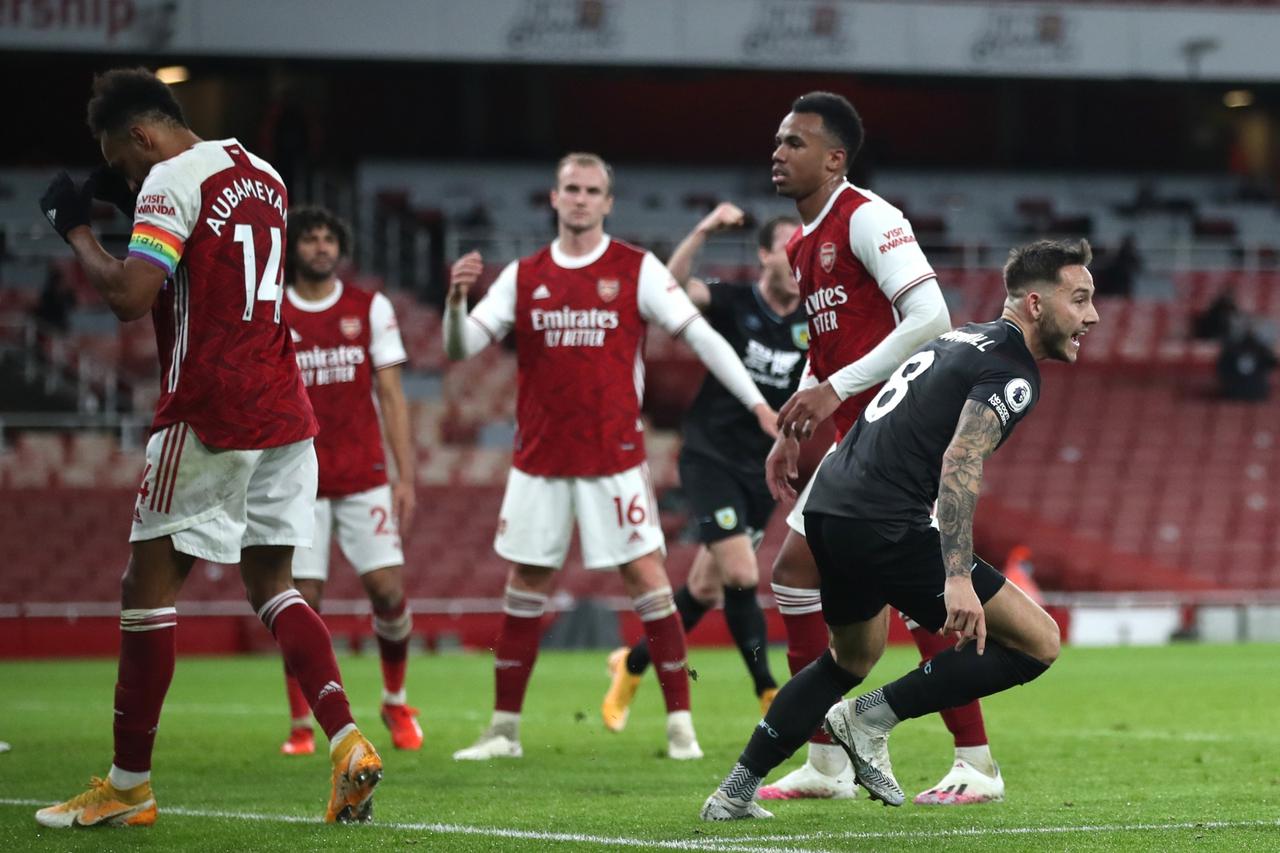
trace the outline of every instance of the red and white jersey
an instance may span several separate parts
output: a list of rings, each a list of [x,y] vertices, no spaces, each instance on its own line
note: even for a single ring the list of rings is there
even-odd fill
[[[895,328],[898,319],[893,306],[899,297],[915,286],[936,277],[902,212],[871,192],[846,183],[837,188],[818,217],[795,233],[787,245],[787,254],[804,301],[810,333],[809,368],[820,381],[867,354]],[[833,416],[837,430],[837,441],[851,428],[860,412],[879,390],[879,385],[847,398]]]
[[[152,308],[161,372],[161,386],[152,431],[180,422],[188,423],[205,445],[223,449],[257,449],[289,444],[316,435],[317,425],[295,362],[293,348],[281,319],[287,192],[275,169],[232,139],[202,142],[153,167],[140,189],[128,254],[160,267],[168,277]]]
[[[320,301],[306,301],[290,286],[282,312],[296,350],[297,363],[320,428],[314,444],[319,466],[319,498],[346,497],[387,483],[386,463],[373,386],[374,371],[404,363],[407,359],[392,305],[384,295],[337,283],[333,292]]]
[[[640,409],[644,379],[642,352],[647,323],[654,322],[676,336],[701,315],[665,267],[653,254],[606,236],[596,250],[579,258],[562,253],[559,242],[507,266],[469,316],[496,341],[515,330],[518,362],[517,429],[513,465],[527,474],[556,477],[589,477],[611,475],[633,468],[645,459]]]

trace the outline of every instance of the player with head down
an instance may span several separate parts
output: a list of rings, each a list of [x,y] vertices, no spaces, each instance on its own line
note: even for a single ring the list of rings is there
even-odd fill
[[[191,131],[171,90],[146,69],[118,69],[96,77],[87,120],[109,168],[80,187],[60,172],[41,199],[41,208],[58,233],[69,242],[88,277],[115,315],[126,321],[153,315],[162,384],[133,515],[131,558],[122,580],[121,643],[114,709],[114,758],[107,779],[94,779],[88,791],[36,813],[42,826],[151,825],[158,814],[150,782],[151,759],[162,705],[173,674],[176,654],[177,597],[195,559],[239,564],[248,599],[274,636],[327,737],[334,771],[326,821],[368,820],[371,816],[372,792],[382,774],[381,759],[354,724],[326,626],[290,583],[293,548],[311,544],[317,482],[316,421],[301,379],[287,328],[281,321],[287,192],[276,170],[233,139],[203,141]],[[128,256],[123,262],[105,252],[88,226],[94,192],[117,203],[134,220]]]

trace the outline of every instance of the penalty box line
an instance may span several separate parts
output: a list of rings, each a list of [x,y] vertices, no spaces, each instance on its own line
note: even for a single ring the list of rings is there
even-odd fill
[[[1258,828],[1280,828],[1280,819],[1274,820],[1213,821],[1194,821],[1154,823],[1096,824],[1020,827],[980,827],[952,829],[805,833],[797,834],[726,836],[716,838],[673,840],[635,838],[425,822],[376,822],[371,827],[399,831],[415,831],[439,834],[468,835],[508,839],[586,843],[610,846],[643,847],[679,850],[769,853],[820,853],[791,846],[758,846],[762,843],[787,845],[797,842],[856,840],[920,840],[953,837],[1023,836],[1105,832],[1109,833]],[[318,819],[311,817],[168,807],[160,813],[166,815],[289,824],[316,824]],[[0,806],[43,806],[49,803],[40,799],[0,799]]]

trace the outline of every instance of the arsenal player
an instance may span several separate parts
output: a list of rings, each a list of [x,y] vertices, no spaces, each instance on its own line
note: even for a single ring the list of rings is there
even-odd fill
[[[648,323],[655,323],[684,340],[739,403],[753,412],[762,431],[773,434],[772,411],[729,344],[710,326],[664,266],[652,254],[610,237],[603,226],[613,204],[611,168],[595,154],[573,153],[560,160],[550,201],[558,217],[558,239],[541,251],[507,265],[469,316],[465,313],[466,293],[482,272],[482,257],[474,251],[454,263],[444,327],[446,353],[453,359],[465,358],[514,331],[518,363],[517,429],[514,456],[499,521],[494,550],[513,563],[505,593],[505,616],[495,647],[495,706],[490,726],[474,745],[453,754],[459,761],[522,756],[519,731],[521,709],[540,640],[540,623],[556,572],[564,562],[576,521],[586,568],[593,570],[618,568],[644,629],[667,708],[667,754],[676,760],[702,757],[691,720],[685,637],[664,566],[664,542],[646,466],[640,407],[643,390],[642,344]]]
[[[386,296],[357,288],[336,278],[337,266],[350,250],[350,229],[331,212],[316,206],[291,209],[288,224],[289,267],[293,275],[282,310],[297,352],[298,365],[320,427],[315,443],[319,469],[318,497],[315,509],[316,529],[313,546],[294,551],[293,582],[311,607],[318,611],[328,573],[331,536],[335,537],[370,598],[383,678],[382,716],[397,749],[417,750],[423,738],[416,710],[406,704],[405,684],[408,640],[413,626],[402,583],[403,558],[400,531],[409,531],[413,512],[415,463],[400,367],[407,359],[392,306]],[[290,735],[280,750],[286,754],[306,754],[315,751],[309,707],[296,678],[285,669],[292,723]],[[379,419],[380,411],[396,468],[396,483],[389,484]]]
[[[326,821],[370,820],[373,790],[382,774],[381,760],[352,719],[327,628],[290,582],[293,548],[312,543],[317,470],[313,441],[317,428],[281,315],[287,192],[276,170],[233,139],[203,141],[191,131],[171,90],[146,69],[115,69],[95,78],[87,119],[110,170],[77,187],[64,171],[52,180],[39,204],[54,228],[71,245],[85,273],[113,312],[125,322],[152,313],[160,364],[160,393],[133,517],[131,558],[122,580],[121,645],[114,709],[114,760],[106,779],[94,779],[87,791],[35,814],[42,826],[152,825],[158,813],[150,782],[151,759],[160,713],[175,665],[177,596],[195,559],[240,564],[248,599],[277,641],[329,741],[333,785]],[[127,260],[107,255],[88,226],[94,192],[117,203],[134,221]]]
[[[839,442],[886,378],[914,349],[949,329],[951,319],[934,274],[903,214],[875,193],[849,184],[845,174],[861,145],[864,133],[859,115],[846,98],[817,91],[798,98],[781,123],[775,141],[772,174],[777,193],[793,199],[804,224],[787,249],[804,300],[810,323],[809,375],[780,413],[781,435],[765,466],[773,494],[795,496],[788,479],[794,476],[798,442],[821,420],[833,416]],[[789,665],[794,675],[826,651],[828,634],[821,607],[819,573],[805,538],[804,513],[807,487],[786,520],[790,528],[774,566],[773,589],[787,632]],[[979,705],[975,702],[942,712],[957,747],[953,766],[943,780],[916,797],[919,804],[961,805],[1003,798],[1004,784],[989,749]],[[853,797],[855,776],[842,750],[818,731],[803,766],[758,791],[761,799]],[[950,641],[916,625],[911,633],[925,661],[949,646]]]

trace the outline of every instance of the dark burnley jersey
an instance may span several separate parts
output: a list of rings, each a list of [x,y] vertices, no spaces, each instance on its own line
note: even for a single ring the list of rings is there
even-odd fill
[[[780,317],[767,305],[755,284],[710,283],[710,302],[703,310],[704,317],[731,345],[770,406],[776,410],[786,402],[797,386],[804,368],[809,335],[806,315],[802,304],[788,316]],[[756,417],[712,375],[708,373],[684,421],[684,448],[749,472],[761,471],[772,441],[760,428]]]
[[[908,530],[928,527],[937,497],[943,456],[952,439],[965,401],[976,400],[992,409],[1002,427],[1001,445],[1039,399],[1040,374],[1019,327],[1003,318],[995,322],[962,326],[931,341],[905,361],[858,417],[853,429],[819,468],[806,510],[870,521],[885,538],[898,542]]]

